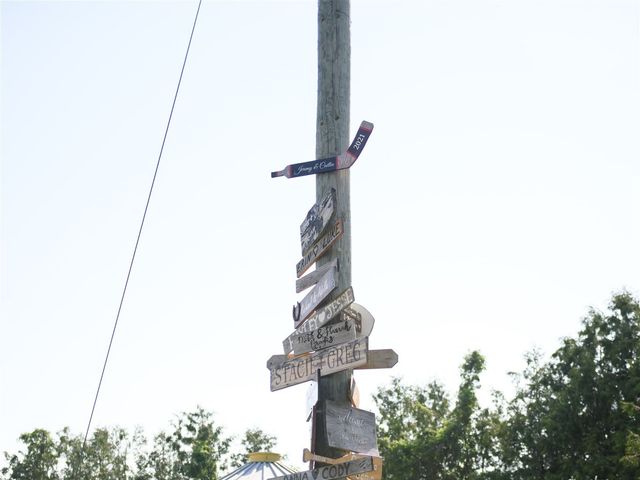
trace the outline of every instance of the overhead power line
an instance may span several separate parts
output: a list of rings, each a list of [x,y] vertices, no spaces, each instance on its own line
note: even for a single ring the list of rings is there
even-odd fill
[[[140,240],[157,175],[174,110],[190,49],[197,22],[202,0],[199,0],[181,70],[163,137],[153,176],[149,190],[133,251],[122,293],[108,346],[98,384],[84,438],[81,451],[81,455],[83,456],[96,406],[111,350],[123,305],[128,285]]]

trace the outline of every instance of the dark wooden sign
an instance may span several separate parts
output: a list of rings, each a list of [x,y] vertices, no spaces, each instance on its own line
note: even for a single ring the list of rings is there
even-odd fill
[[[329,157],[301,163],[289,165],[282,170],[270,173],[272,178],[283,176],[291,178],[334,171],[349,168],[354,164],[362,151],[373,129],[373,124],[364,120],[360,126],[356,135],[347,151],[337,156]]]
[[[331,480],[342,479],[349,476],[372,471],[374,470],[374,462],[372,457],[364,457],[342,463],[329,465],[312,470],[285,475],[271,478],[273,480]]]
[[[318,371],[324,376],[344,370],[356,368],[367,363],[368,337],[344,344],[328,348],[312,354],[281,361],[275,356],[268,361],[267,365],[271,373],[271,391],[279,390],[294,385],[315,379]]]
[[[292,333],[283,342],[284,353],[287,354],[293,350],[293,339],[295,335],[312,331],[321,327],[327,323],[344,309],[354,302],[354,295],[352,287],[349,287],[331,302],[324,306],[319,308]]]
[[[332,187],[329,192],[319,204],[317,203],[311,208],[301,226],[301,254],[304,255],[310,246],[317,240],[329,223],[335,211],[336,203],[336,190]]]
[[[296,281],[296,294],[316,284],[328,270],[334,267],[339,271],[339,262],[337,257],[320,267],[316,267],[314,271],[297,280]]]
[[[347,320],[343,322],[330,324],[313,331],[300,334],[294,337],[293,342],[293,352],[296,355],[313,351],[318,351],[325,348],[349,342],[355,340],[356,336],[356,329],[353,320]]]
[[[332,246],[334,242],[344,234],[343,225],[341,220],[337,220],[333,227],[326,232],[324,236],[319,239],[308,251],[296,265],[296,274],[298,278],[312,265]]]
[[[293,308],[294,328],[297,328],[313,311],[335,288],[337,284],[337,270],[333,268],[326,272],[314,288]]]
[[[324,414],[328,445],[331,447],[359,453],[365,453],[377,450],[375,414],[374,413],[352,407],[348,405],[326,400],[324,403]]]

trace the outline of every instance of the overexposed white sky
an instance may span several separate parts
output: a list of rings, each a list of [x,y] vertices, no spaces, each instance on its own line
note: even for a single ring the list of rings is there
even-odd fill
[[[640,4],[630,0],[352,0],[351,133],[365,119],[376,125],[368,145],[351,172],[353,283],[356,300],[376,317],[370,348],[394,348],[401,359],[393,370],[355,372],[365,408],[374,409],[370,396],[393,375],[421,385],[436,378],[455,392],[462,356],[477,348],[487,359],[482,398],[493,388],[511,391],[506,372],[523,368],[523,354],[535,346],[550,354],[563,336],[574,335],[589,307],[605,308],[612,293],[623,288],[640,293]],[[292,330],[291,305],[305,294],[295,294],[295,265],[299,258],[299,225],[315,199],[315,179],[270,179],[270,172],[315,156],[317,4],[312,1],[204,1],[93,425],[143,426],[149,436],[166,427],[174,414],[200,406],[213,410],[230,435],[257,426],[279,437],[279,449],[297,467],[310,440],[305,409],[305,384],[270,393],[266,362]],[[198,1],[72,2],[1,1],[1,153],[0,450],[15,450],[17,435],[38,427],[84,433]]]

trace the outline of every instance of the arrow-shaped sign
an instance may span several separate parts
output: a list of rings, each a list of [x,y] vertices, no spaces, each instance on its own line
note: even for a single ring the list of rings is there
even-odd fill
[[[289,474],[283,476],[273,477],[272,480],[328,480],[343,479],[348,475],[350,476],[373,471],[375,467],[373,457],[362,457],[351,461],[334,464],[308,471]]]
[[[357,459],[368,458],[373,458],[374,468],[372,472],[347,477],[348,479],[357,480],[380,480],[382,477],[382,467],[383,465],[382,458],[377,456],[368,456],[350,453],[336,459],[315,454],[308,449],[303,449],[303,461],[308,462],[313,461],[317,463],[322,463],[330,465],[336,465]]]
[[[288,178],[292,178],[314,174],[329,172],[348,168],[353,165],[362,151],[373,129],[373,124],[364,120],[360,126],[357,133],[348,150],[340,155],[301,163],[289,165],[280,171],[271,172],[271,178],[283,176]]]
[[[350,367],[358,370],[367,369],[378,369],[391,368],[397,364],[398,360],[398,354],[392,349],[381,349],[377,350],[368,350],[366,361],[358,365]],[[310,354],[306,353],[298,356],[293,356],[277,354],[270,357],[267,361],[266,367],[271,370],[284,362],[294,360],[301,364],[305,362],[311,362],[310,356],[317,354]],[[313,379],[310,375],[309,379]],[[323,351],[318,352],[323,354]]]

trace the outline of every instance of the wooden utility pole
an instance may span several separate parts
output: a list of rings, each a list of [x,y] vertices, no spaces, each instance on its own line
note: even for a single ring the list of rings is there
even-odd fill
[[[344,152],[349,144],[350,100],[350,0],[318,0],[318,78],[316,144],[316,158],[324,158]],[[330,255],[326,255],[317,263],[320,266],[337,258],[340,266],[336,292],[341,292],[351,286],[351,226],[350,203],[350,168],[316,176],[316,198],[319,203],[331,188],[336,189],[336,217],[343,220],[344,233],[331,250]],[[318,408],[316,412],[315,425],[312,442],[316,454],[336,459],[347,452],[328,446],[322,409],[325,399],[347,404],[349,400],[349,390],[351,382],[352,369],[319,378],[318,388]]]

